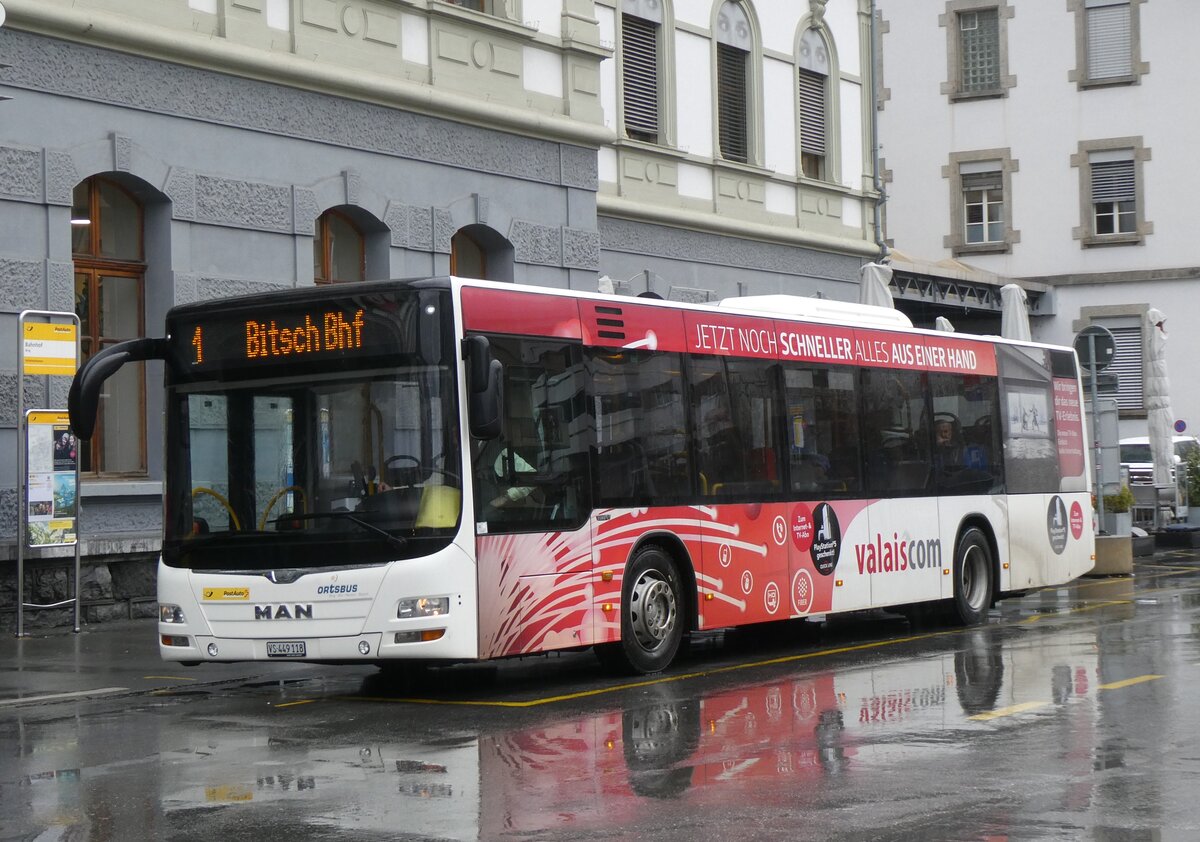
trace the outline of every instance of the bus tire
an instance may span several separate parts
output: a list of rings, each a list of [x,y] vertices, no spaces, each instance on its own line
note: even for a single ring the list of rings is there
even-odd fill
[[[648,546],[637,553],[625,572],[621,608],[621,638],[619,642],[597,647],[597,655],[605,666],[613,669],[643,674],[661,671],[669,665],[678,653],[684,634],[685,616],[682,581],[671,557],[658,546]]]
[[[956,545],[953,570],[954,582],[953,609],[952,618],[962,625],[971,626],[983,623],[992,602],[993,587],[992,576],[993,559],[990,545],[984,532],[975,526],[964,530]]]

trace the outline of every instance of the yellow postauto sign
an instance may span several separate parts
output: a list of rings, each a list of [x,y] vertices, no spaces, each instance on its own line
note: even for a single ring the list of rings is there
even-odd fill
[[[74,375],[76,371],[77,351],[77,327],[73,324],[32,323],[28,322],[23,325],[22,345],[23,368],[24,374]]]
[[[202,599],[206,601],[241,600],[241,601],[248,600],[250,596],[250,592],[249,588],[239,587],[241,588],[202,588]]]

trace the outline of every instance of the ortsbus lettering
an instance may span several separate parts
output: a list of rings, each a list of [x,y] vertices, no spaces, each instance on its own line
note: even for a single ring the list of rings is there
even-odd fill
[[[885,540],[881,534],[877,534],[874,543],[860,544],[855,545],[855,549],[859,574],[874,574],[939,568],[943,566],[941,538],[901,540],[895,532],[891,540]]]

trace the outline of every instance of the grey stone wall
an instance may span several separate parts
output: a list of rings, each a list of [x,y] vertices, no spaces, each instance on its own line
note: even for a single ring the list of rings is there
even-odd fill
[[[76,183],[102,173],[125,184],[143,204],[146,260],[145,332],[160,336],[166,311],[177,304],[311,284],[314,220],[329,207],[351,207],[363,221],[374,275],[398,277],[447,272],[452,234],[465,225],[486,224],[511,243],[516,278],[534,273],[539,283],[566,287],[580,270],[595,276],[600,256],[595,226],[596,150],[464,124],[365,102],[260,82],[4,28],[0,30],[0,86],[8,97],[0,113],[0,559],[15,559],[17,411],[16,314],[25,309],[74,309],[69,208]],[[161,495],[144,482],[123,494],[85,479],[82,491],[86,620],[133,616],[153,603],[154,560],[161,527]],[[151,363],[146,374],[148,481],[162,480],[161,368]],[[67,598],[68,560],[33,560],[25,599],[43,603]],[[64,405],[67,380],[25,377],[25,406]],[[0,568],[0,628],[15,623],[15,564]],[[27,613],[31,623],[71,623],[69,610]]]
[[[80,580],[81,625],[117,620],[146,618],[156,616],[155,585],[156,555],[141,553],[118,556],[94,556],[82,565]],[[74,597],[73,574],[73,557],[28,561],[25,568],[25,602],[48,606]],[[0,633],[14,633],[17,627],[17,573],[14,565],[6,565],[0,572]],[[75,609],[72,604],[63,607],[40,609],[25,608],[22,624],[26,633],[54,627],[73,626]]]
[[[706,301],[741,295],[786,294],[810,297],[818,293],[832,299],[855,300],[858,294],[858,272],[862,262],[860,258],[805,248],[606,217],[597,220],[602,272],[613,279],[618,293],[635,295],[646,290],[646,270],[650,271],[650,290],[671,300]]]

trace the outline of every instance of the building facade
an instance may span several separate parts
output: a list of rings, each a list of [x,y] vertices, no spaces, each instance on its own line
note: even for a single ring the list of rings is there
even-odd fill
[[[885,223],[888,241],[897,249],[933,262],[956,261],[1021,282],[1049,298],[1032,320],[1033,338],[1067,345],[1084,326],[1100,323],[1115,334],[1121,435],[1146,435],[1146,315],[1152,308],[1165,312],[1172,410],[1192,433],[1200,426],[1200,394],[1193,387],[1192,361],[1200,351],[1200,337],[1189,328],[1200,314],[1200,262],[1187,209],[1199,116],[1191,101],[1195,86],[1185,65],[1187,35],[1200,25],[1200,5],[1148,0],[879,0],[881,58],[880,146],[888,196]]]
[[[172,305],[318,283],[445,274],[693,300],[779,292],[853,299],[860,266],[878,253],[871,89],[872,17],[868,0],[68,0],[4,0],[7,17],[0,34],[0,198],[0,557],[16,557],[20,382],[26,407],[65,407],[68,379],[18,373],[17,314],[30,309],[79,314],[84,356],[125,338],[161,335],[165,313]],[[96,438],[80,451],[85,615],[90,621],[153,611],[153,567],[161,521],[162,439],[161,371],[153,364],[125,370],[106,387]],[[45,603],[69,590],[57,553],[38,551],[26,599]],[[17,599],[13,575],[0,575],[0,623],[10,625]]]

